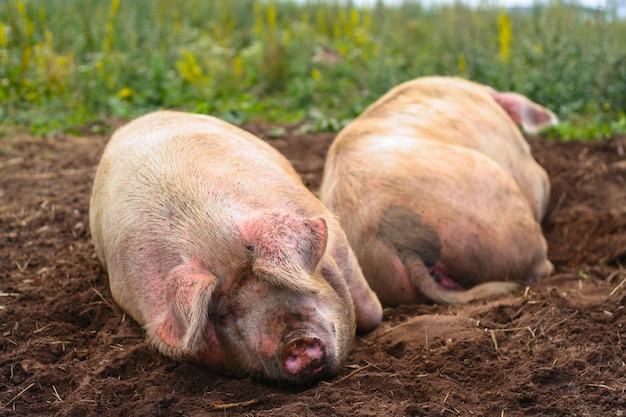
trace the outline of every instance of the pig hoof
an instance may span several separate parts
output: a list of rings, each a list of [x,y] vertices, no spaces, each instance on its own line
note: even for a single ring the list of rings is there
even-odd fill
[[[315,337],[302,337],[290,341],[284,348],[282,357],[285,370],[291,374],[306,377],[321,376],[326,369],[327,365],[325,348],[321,340]]]

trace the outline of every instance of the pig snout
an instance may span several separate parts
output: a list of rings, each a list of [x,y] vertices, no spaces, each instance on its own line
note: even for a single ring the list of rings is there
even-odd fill
[[[316,376],[320,377],[328,372],[329,365],[327,359],[326,350],[325,346],[321,339],[314,337],[299,337],[291,340],[285,345],[282,354],[282,361],[284,369],[289,373],[305,379],[315,378]]]

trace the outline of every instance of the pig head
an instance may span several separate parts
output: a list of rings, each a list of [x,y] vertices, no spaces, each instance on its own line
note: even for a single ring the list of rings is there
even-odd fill
[[[428,299],[442,303],[455,303],[513,291],[522,283],[533,282],[551,273],[553,268],[547,257],[547,247],[539,223],[546,210],[549,194],[549,181],[546,173],[533,159],[528,145],[515,124],[518,116],[537,129],[541,123],[556,123],[556,116],[522,96],[511,93],[499,93],[489,87],[456,78],[427,77],[399,85],[373,104],[339,134],[329,150],[320,192],[322,201],[338,216],[371,287],[385,305],[422,302]],[[514,116],[506,112],[514,108],[518,110]],[[508,109],[501,106],[506,100]]]
[[[365,333],[379,324],[382,312],[380,303],[367,284],[337,220],[304,185],[287,160],[267,144],[247,132],[209,116],[163,111],[144,116],[117,130],[107,146],[96,173],[90,205],[90,226],[96,252],[108,271],[111,292],[116,302],[145,328],[148,340],[162,353],[174,358],[195,360],[221,372],[294,383],[309,383],[336,372],[351,347],[356,328]]]

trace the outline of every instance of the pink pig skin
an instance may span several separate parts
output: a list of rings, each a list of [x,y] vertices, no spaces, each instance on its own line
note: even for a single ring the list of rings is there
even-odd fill
[[[534,131],[559,121],[552,112],[516,93],[500,93],[489,87],[457,78],[441,77],[426,77],[400,84],[374,103],[338,134],[329,151],[320,192],[321,199],[339,218],[370,285],[384,305],[423,302],[429,299],[443,303],[457,303],[516,290],[520,283],[533,282],[551,273],[553,268],[547,257],[547,246],[539,224],[546,211],[550,189],[548,176],[532,157],[529,146],[515,123]]]
[[[96,173],[90,207],[90,226],[96,252],[107,269],[114,300],[145,328],[148,340],[162,353],[175,358],[196,360],[224,373],[295,383],[309,383],[336,372],[351,347],[355,331],[366,332],[380,324],[382,307],[366,282],[338,221],[302,183],[288,161],[274,149],[248,132],[212,117],[163,110],[139,118],[116,131],[106,148]]]

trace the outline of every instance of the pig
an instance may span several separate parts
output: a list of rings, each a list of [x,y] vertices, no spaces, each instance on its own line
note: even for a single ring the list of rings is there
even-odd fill
[[[290,163],[275,149],[248,132],[211,116],[161,110],[141,117],[116,131],[105,149],[95,175],[89,213],[91,233],[96,253],[107,271],[113,299],[145,329],[147,340],[160,352],[175,359],[196,361],[220,373],[291,384],[309,384],[336,373],[348,353],[356,331],[368,332],[381,322],[382,306],[366,282],[338,221],[304,185]]]
[[[385,306],[433,301],[439,303],[461,303],[494,295],[513,292],[523,283],[534,282],[550,274],[554,268],[547,258],[547,246],[539,223],[545,214],[550,188],[548,176],[532,157],[530,150],[516,123],[534,131],[559,121],[552,112],[515,93],[499,93],[487,86],[456,78],[442,77],[424,77],[397,86],[369,107],[337,135],[328,152],[320,193],[321,201],[337,215],[370,285]]]

